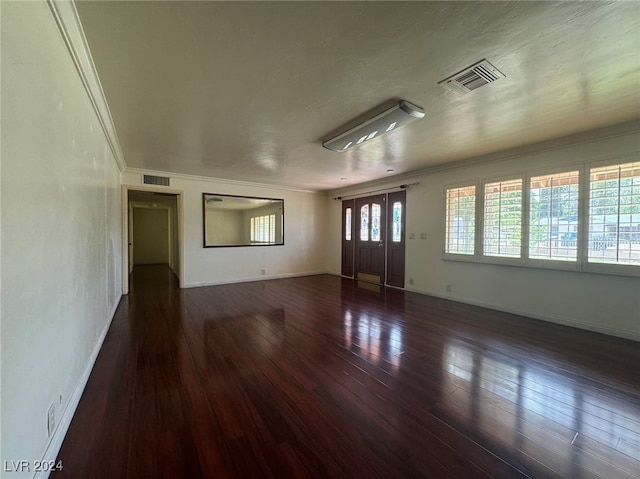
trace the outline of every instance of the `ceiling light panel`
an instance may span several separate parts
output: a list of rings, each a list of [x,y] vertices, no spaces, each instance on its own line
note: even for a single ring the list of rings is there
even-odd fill
[[[425,113],[422,108],[402,99],[398,104],[355,127],[327,141],[323,142],[323,146],[331,151],[342,152],[382,136],[390,132],[400,128],[410,122],[424,117]]]

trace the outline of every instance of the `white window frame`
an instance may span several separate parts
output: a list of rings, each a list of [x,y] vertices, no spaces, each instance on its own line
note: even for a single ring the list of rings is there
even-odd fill
[[[506,265],[535,268],[640,277],[640,265],[601,263],[588,262],[589,205],[591,169],[640,161],[637,153],[586,162],[574,162],[551,168],[538,169],[530,171],[495,177],[489,177],[468,181],[461,181],[445,185],[443,192],[443,213],[442,260],[490,264]],[[575,261],[568,261],[529,257],[530,215],[531,198],[530,194],[531,178],[541,176],[565,173],[572,171],[579,171],[578,206],[578,223],[577,256]],[[484,254],[484,208],[485,184],[513,180],[522,179],[522,193],[521,258],[488,256]],[[446,206],[448,189],[476,186],[475,244],[473,255],[446,253]]]
[[[640,161],[639,155],[624,155],[618,157],[605,160],[595,161],[590,162],[586,166],[584,189],[583,208],[584,214],[582,220],[582,236],[587,239],[589,232],[589,201],[591,194],[590,182],[591,174],[591,169],[621,164],[631,163]],[[583,250],[583,271],[596,273],[622,275],[625,276],[640,276],[640,265],[602,263],[588,262],[588,245],[585,244]]]
[[[275,244],[277,222],[276,213],[268,213],[266,214],[259,214],[250,218],[250,243],[253,245],[268,245]],[[255,239],[259,235],[257,222],[261,219],[263,219],[263,227],[259,229],[263,237],[268,237],[268,240]],[[265,230],[264,218],[269,218],[269,226]],[[272,231],[273,233],[273,241],[271,235]],[[272,217],[274,217],[272,222]]]
[[[445,226],[442,238],[442,251],[443,259],[455,261],[472,262],[479,262],[479,257],[478,236],[480,215],[478,205],[478,199],[480,188],[480,181],[474,179],[473,181],[461,182],[445,185],[443,192],[444,206],[444,222]],[[446,251],[447,231],[446,219],[447,217],[447,201],[448,191],[453,189],[464,188],[467,187],[475,187],[475,215],[474,219],[475,223],[474,242],[474,254],[450,253]]]
[[[479,262],[483,263],[504,265],[521,266],[525,265],[525,240],[528,245],[528,229],[522,221],[528,214],[528,201],[526,201],[528,193],[528,187],[524,173],[520,172],[509,175],[485,178],[479,182],[480,186],[479,192],[476,196],[478,202],[476,206],[477,214],[481,217],[476,219],[476,250],[479,255]],[[521,223],[521,232],[520,257],[506,257],[485,255],[484,250],[484,221],[485,199],[485,189],[487,184],[502,182],[512,181],[515,180],[522,180],[522,200]]]
[[[523,237],[525,237],[524,229],[526,225],[526,246],[524,253],[524,265],[526,266],[544,269],[552,269],[574,271],[578,271],[582,269],[584,250],[583,246],[585,238],[582,228],[584,221],[584,191],[585,167],[583,163],[576,163],[572,164],[568,164],[558,167],[533,170],[525,175],[526,187],[526,207],[527,213],[526,220],[526,224],[523,224]],[[530,226],[531,190],[531,179],[535,177],[568,173],[573,171],[578,171],[579,176],[578,187],[578,210],[577,214],[578,220],[577,251],[576,260],[569,261],[539,258],[530,258],[529,253]]]

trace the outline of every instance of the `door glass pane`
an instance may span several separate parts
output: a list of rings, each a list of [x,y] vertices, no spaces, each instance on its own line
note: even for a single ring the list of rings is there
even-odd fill
[[[352,210],[351,208],[347,208],[345,214],[345,239],[348,241],[352,240],[351,239],[351,234]]]
[[[360,238],[363,241],[369,241],[369,205],[364,205],[361,207]]]
[[[401,225],[402,207],[402,203],[398,201],[399,202],[394,202],[392,209],[393,215],[393,225],[392,242],[401,242]]]
[[[372,205],[371,232],[371,241],[381,241],[380,228],[381,205],[373,203]]]

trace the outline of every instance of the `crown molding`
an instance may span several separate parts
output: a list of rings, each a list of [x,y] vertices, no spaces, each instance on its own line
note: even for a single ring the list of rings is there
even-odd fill
[[[61,35],[66,45],[87,94],[103,131],[110,149],[121,172],[126,166],[111,114],[92,57],[74,2],[67,0],[46,0]]]
[[[126,167],[122,174],[154,175],[187,180],[220,183],[241,186],[265,189],[288,191],[313,194],[324,194],[324,191],[313,190],[293,187],[284,185],[260,183],[229,179],[204,176],[194,175],[182,173],[176,173],[165,171],[136,168],[130,168]]]
[[[633,120],[619,124],[561,137],[484,155],[435,165],[429,167],[371,181],[331,190],[325,190],[326,195],[330,197],[350,195],[354,192],[361,193],[366,193],[374,189],[380,188],[390,184],[405,183],[418,180],[426,175],[486,164],[516,159],[536,154],[558,150],[624,136],[640,133],[640,120]]]

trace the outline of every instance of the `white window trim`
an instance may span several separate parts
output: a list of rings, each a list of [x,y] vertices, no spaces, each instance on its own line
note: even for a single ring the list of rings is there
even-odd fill
[[[478,197],[480,185],[480,180],[475,180],[473,181],[461,182],[445,185],[443,190],[444,206],[444,222],[445,226],[443,230],[442,241],[442,251],[443,259],[452,261],[473,262],[479,262],[479,254],[477,238],[478,238],[478,222],[480,218],[478,204]],[[450,253],[446,251],[447,231],[446,219],[447,217],[447,194],[448,190],[460,188],[471,187],[475,187],[476,204],[475,205],[475,227],[474,250],[474,254]]]
[[[526,224],[523,224],[523,237],[525,237],[524,229],[526,228],[526,244],[524,250],[524,260],[525,266],[543,269],[578,271],[582,270],[583,254],[583,245],[585,237],[582,231],[584,208],[584,189],[585,167],[584,163],[575,163],[556,167],[533,170],[525,174],[526,190],[526,207],[527,211]],[[579,177],[578,188],[578,209],[577,216],[580,229],[577,240],[577,253],[576,260],[567,261],[538,258],[530,258],[529,253],[530,219],[531,192],[531,179],[535,177],[566,173],[578,170]]]
[[[625,155],[605,160],[593,161],[586,164],[585,179],[583,191],[584,191],[583,206],[584,216],[582,219],[581,236],[587,239],[589,228],[589,201],[591,192],[590,187],[590,176],[591,169],[619,164],[631,163],[640,161],[640,155]],[[583,261],[582,270],[591,273],[610,274],[626,276],[640,276],[640,265],[597,263],[588,261],[588,252],[585,244],[583,251]]]
[[[539,169],[502,176],[489,177],[468,181],[461,181],[445,185],[443,190],[444,224],[442,239],[442,260],[525,267],[545,269],[640,277],[640,265],[597,263],[588,261],[587,242],[589,227],[590,172],[592,168],[596,168],[640,161],[639,155],[635,154],[620,155],[606,159],[587,162],[574,162],[551,168]],[[530,183],[532,177],[563,173],[577,170],[579,174],[578,207],[578,219],[579,231],[577,243],[577,257],[575,261],[554,260],[529,257],[530,211]],[[490,256],[484,255],[484,197],[486,184],[515,179],[522,179],[522,199],[521,254],[520,258],[513,258]],[[473,255],[446,253],[446,203],[448,190],[467,186],[475,186],[476,192],[475,242]]]
[[[476,210],[476,251],[478,254],[480,263],[517,266],[524,266],[524,249],[525,235],[525,225],[521,223],[521,234],[520,257],[505,257],[484,255],[484,223],[485,191],[486,185],[491,183],[504,182],[516,180],[522,180],[522,201],[521,222],[525,215],[526,203],[525,199],[528,192],[525,182],[525,174],[521,172],[508,175],[485,178],[479,181],[480,186],[476,196],[477,201]]]

